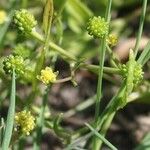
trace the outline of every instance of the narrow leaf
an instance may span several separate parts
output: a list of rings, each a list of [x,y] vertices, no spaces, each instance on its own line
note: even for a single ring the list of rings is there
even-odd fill
[[[13,69],[12,81],[11,94],[10,98],[10,102],[8,112],[5,131],[4,134],[4,136],[2,144],[2,150],[8,150],[9,148],[9,146],[11,139],[13,128],[14,123],[15,109],[15,95],[16,89],[15,76],[15,72]]]
[[[150,39],[149,41],[141,54],[138,60],[137,59],[138,64],[139,62],[143,67],[144,65],[150,58]]]
[[[51,33],[50,32],[51,25],[53,16],[53,10],[54,12],[53,8],[54,10],[53,5],[53,0],[47,0],[45,5],[43,17],[43,24],[44,32],[47,34]]]
[[[101,140],[112,150],[116,150],[118,149],[114,146],[106,139],[99,133],[90,125],[87,123],[84,124],[100,139]]]

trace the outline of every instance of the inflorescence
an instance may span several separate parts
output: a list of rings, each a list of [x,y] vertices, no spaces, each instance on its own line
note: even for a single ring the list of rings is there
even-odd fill
[[[94,16],[93,18],[90,18],[88,23],[87,24],[87,30],[89,34],[90,35],[94,37],[95,38],[102,38],[106,35],[108,35],[109,30],[109,26],[108,22],[105,21],[105,19],[99,16],[97,17]]]
[[[25,63],[23,57],[19,56],[16,56],[10,55],[6,57],[3,62],[3,70],[4,70],[6,74],[12,74],[13,70],[14,69],[17,75],[21,75],[24,74],[25,68]]]
[[[135,61],[134,71],[133,76],[133,84],[135,88],[143,79],[143,75],[144,73],[142,69],[142,65],[138,63]],[[126,79],[128,75],[128,62],[125,66],[125,64],[122,65],[122,74],[124,79]]]
[[[58,73],[57,72],[53,72],[51,68],[49,67],[44,68],[46,69],[41,70],[41,75],[38,75],[37,78],[38,79],[44,83],[44,84],[48,84],[52,83],[56,81],[56,78]]]
[[[24,9],[19,9],[21,10],[16,10],[14,16],[14,22],[18,28],[22,33],[27,34],[29,33],[34,29],[37,24],[37,22],[34,17],[31,13]]]
[[[23,110],[23,111],[16,113],[15,118],[15,130],[20,133],[24,135],[29,135],[31,131],[35,128],[35,118],[32,116],[30,111]]]
[[[113,34],[109,34],[107,38],[107,42],[109,46],[110,45],[112,47],[117,45],[118,41],[118,37],[117,36]]]

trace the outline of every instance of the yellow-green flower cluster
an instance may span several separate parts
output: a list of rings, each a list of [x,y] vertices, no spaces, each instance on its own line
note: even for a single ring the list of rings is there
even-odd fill
[[[88,23],[87,24],[87,30],[89,34],[90,35],[94,37],[95,38],[102,38],[106,35],[108,34],[109,30],[109,26],[108,22],[105,21],[105,19],[99,16],[97,17],[94,16],[93,18],[90,18]]]
[[[14,69],[17,75],[22,75],[24,73],[25,69],[25,64],[24,59],[20,56],[16,56],[10,55],[6,57],[3,62],[3,70],[4,70],[6,74],[12,74],[13,70]]]
[[[56,81],[57,73],[58,72],[53,72],[51,68],[49,67],[44,68],[46,69],[41,70],[41,75],[38,75],[37,78],[45,84],[49,84],[55,82]]]
[[[15,130],[24,135],[29,135],[31,131],[35,128],[35,118],[32,116],[30,111],[23,110],[23,111],[16,113],[15,118],[15,126],[16,126]]]
[[[134,71],[133,76],[133,83],[135,88],[143,79],[143,75],[144,73],[142,69],[142,65],[138,63],[135,61]],[[125,66],[125,64],[122,65],[122,74],[124,79],[126,79],[128,75],[128,62]]]
[[[113,34],[109,34],[107,38],[107,43],[111,46],[115,46],[117,44],[118,40],[117,36]]]
[[[5,11],[1,10],[0,11],[0,24],[3,24],[6,20],[7,16]]]
[[[34,29],[37,24],[37,22],[34,17],[31,13],[24,9],[19,9],[21,10],[16,10],[14,16],[14,22],[20,31],[24,33],[24,34],[28,34],[29,33]]]

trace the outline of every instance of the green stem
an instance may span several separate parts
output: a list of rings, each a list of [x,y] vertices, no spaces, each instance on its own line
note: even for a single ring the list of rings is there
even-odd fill
[[[9,148],[10,141],[12,136],[13,127],[14,123],[15,109],[15,103],[16,87],[15,74],[15,70],[13,70],[12,79],[12,83],[11,92],[10,101],[7,117],[6,126],[4,134],[4,136],[2,144],[2,150],[8,150]]]
[[[41,108],[38,120],[37,121],[37,128],[36,132],[37,130],[35,139],[34,144],[34,145],[33,149],[36,150],[40,150],[40,144],[42,135],[42,131],[44,124],[44,117],[45,109],[47,104],[48,96],[49,87],[47,87],[47,88],[44,95]]]
[[[97,123],[99,115],[100,109],[100,104],[102,93],[102,81],[103,73],[104,61],[105,57],[106,45],[106,36],[102,39],[101,44],[100,52],[99,67],[99,74],[98,78],[97,93],[96,103],[95,110],[95,124],[97,128]],[[108,0],[108,4],[106,10],[105,20],[109,23],[110,19],[111,8],[112,0]],[[93,144],[93,149],[95,150],[99,150],[99,141],[98,139],[94,137]]]
[[[100,135],[104,137],[105,137],[106,134],[108,129],[109,128],[116,113],[115,111],[109,115],[108,118],[103,124],[100,131]],[[99,145],[99,149],[101,149],[101,147],[103,142],[104,141],[100,140]]]
[[[134,48],[135,56],[136,58],[138,51],[140,42],[143,30],[144,23],[146,11],[147,4],[147,0],[143,0],[142,12],[141,15],[139,28],[136,40],[136,43]]]
[[[111,116],[113,113],[115,116],[116,111],[120,108],[120,104],[121,104],[124,98],[126,90],[126,85],[127,84],[123,83],[116,95],[113,97],[103,112],[99,118],[97,125],[98,123],[98,125],[96,129],[99,131],[100,130],[105,130],[102,128],[107,128],[103,125],[105,124],[107,125],[109,124],[105,122],[111,122],[112,119],[108,116]],[[93,133],[92,132],[88,133],[86,132],[88,132],[88,128],[85,128],[85,127],[81,129],[75,134],[74,135],[73,142],[68,146],[75,146],[79,144],[79,142],[84,141],[85,141],[92,136],[93,136]],[[83,136],[79,138],[79,135],[87,133],[86,135]],[[98,144],[97,142],[97,145],[101,146],[101,142],[100,139]],[[92,122],[91,125],[94,126],[94,122]],[[78,140],[75,140],[76,139]]]
[[[107,67],[103,67],[103,72],[113,74],[121,74],[121,73],[120,69]],[[88,70],[93,72],[97,74],[100,72],[98,72],[99,70],[99,66],[95,65],[92,65],[84,64],[84,68],[88,69]]]
[[[122,86],[116,95],[117,96],[114,96],[105,109],[101,115],[99,119],[97,129],[100,130],[100,134],[104,136],[105,138],[105,135],[111,123],[113,118],[117,111],[117,110],[121,108],[121,105],[124,100],[126,92],[126,84],[124,83],[123,82]],[[97,146],[100,150],[102,143],[102,142],[100,139],[97,144]]]
[[[102,141],[112,150],[116,150],[118,149],[114,146],[106,139],[105,138],[102,134],[98,133],[92,126],[86,123],[85,124],[97,137]],[[107,124],[109,125],[111,122],[111,121]],[[110,117],[113,118],[113,115]]]
[[[109,46],[106,44],[107,50],[108,54],[109,52],[110,57],[110,61],[113,67],[118,68],[118,65],[117,65],[119,61],[118,60],[117,58]]]
[[[100,110],[100,105],[101,97],[102,93],[101,95],[102,89],[102,81],[103,73],[104,61],[105,57],[106,45],[106,36],[102,39],[101,43],[100,54],[99,69],[99,75],[98,79],[97,92],[96,104],[95,115],[95,122],[97,122]],[[111,5],[112,1],[113,0],[109,0],[109,2],[106,9],[106,15],[105,20],[109,22],[110,18]]]
[[[62,48],[56,45],[55,43],[51,42],[50,41],[49,45],[51,49],[57,51],[57,52],[65,57],[66,57],[71,60],[73,61],[77,61],[76,57],[66,51]],[[31,35],[33,37],[42,43],[45,43],[45,41],[43,37],[38,33],[36,32],[32,32]]]
[[[49,43],[50,48],[51,48],[56,51],[60,54],[64,56],[73,61],[77,62],[77,58],[69,53],[65,50],[54,43],[52,42]],[[94,65],[90,65],[83,63],[81,63],[80,67],[82,67],[88,69],[97,74],[99,69],[99,66]],[[104,67],[103,70],[104,72],[109,73],[120,74],[120,73],[119,69],[115,68]],[[39,41],[43,43],[44,43],[44,40],[42,36],[36,32],[32,32],[32,36],[38,40]]]

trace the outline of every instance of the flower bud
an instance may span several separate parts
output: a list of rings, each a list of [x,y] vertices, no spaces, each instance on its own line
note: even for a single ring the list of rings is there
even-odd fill
[[[112,47],[116,45],[118,41],[118,40],[117,36],[113,34],[109,34],[107,38],[107,43]]]
[[[38,75],[37,78],[38,79],[44,83],[45,84],[47,84],[52,83],[56,81],[56,78],[58,73],[57,72],[53,72],[51,68],[49,67],[44,68],[46,69],[41,70],[41,75]]]
[[[141,81],[142,81],[144,72],[143,73],[141,64],[139,64],[135,61],[134,71],[133,76],[133,82],[135,88]],[[125,64],[122,65],[122,74],[124,79],[126,79],[128,75],[128,62],[125,66]]]
[[[31,115],[30,111],[23,110],[23,111],[16,113],[15,118],[15,130],[20,133],[24,135],[29,135],[31,131],[35,128],[35,118]]]
[[[109,30],[109,26],[108,22],[105,21],[105,19],[100,17],[101,16],[95,17],[95,16],[92,18],[90,18],[88,23],[87,24],[87,28],[88,34],[94,37],[95,38],[102,38],[106,35],[108,34]]]
[[[14,16],[14,22],[18,28],[22,33],[26,34],[30,33],[37,24],[37,22],[34,17],[31,13],[24,9],[19,9],[21,10],[16,10]]]
[[[6,74],[12,74],[13,70],[14,68],[17,75],[22,75],[24,73],[25,69],[25,64],[23,58],[20,56],[16,56],[10,55],[6,57],[3,62],[3,68]]]

